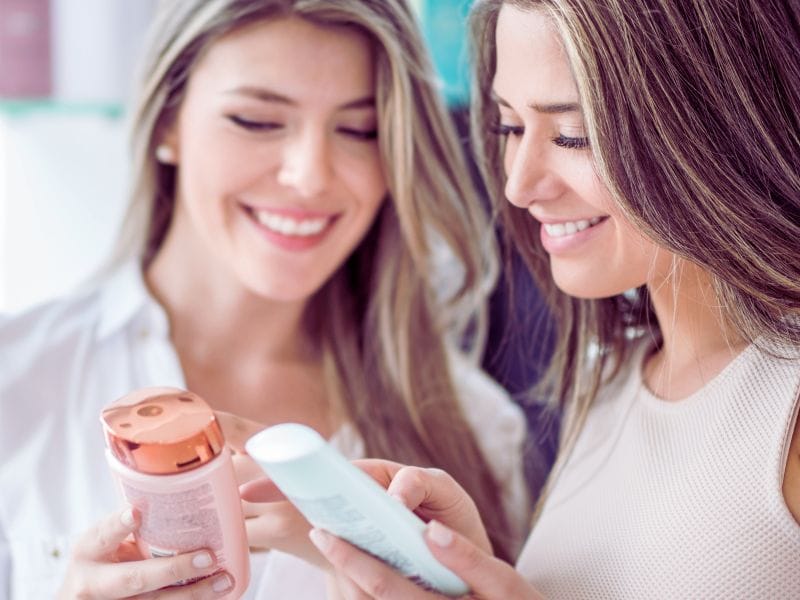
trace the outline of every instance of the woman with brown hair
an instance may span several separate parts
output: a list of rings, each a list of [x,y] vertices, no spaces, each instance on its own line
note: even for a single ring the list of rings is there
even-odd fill
[[[99,414],[103,406],[136,388],[159,385],[186,388],[205,398],[213,408],[265,425],[287,421],[310,424],[352,459],[368,455],[448,469],[480,500],[498,553],[513,557],[522,535],[528,504],[520,467],[525,425],[519,410],[475,365],[482,346],[484,302],[495,272],[489,230],[447,116],[411,8],[402,0],[172,0],[160,3],[143,57],[142,78],[132,109],[132,198],[112,275],[84,293],[0,322],[0,489],[0,581],[7,571],[10,585],[0,585],[15,598],[50,598],[60,584],[62,597],[137,597],[180,581],[201,581],[158,594],[219,597],[232,585],[204,549],[174,557],[141,557],[125,541],[139,517],[127,511],[95,522],[120,504],[104,459]],[[250,596],[317,597],[325,594],[322,570],[288,554],[281,532],[282,507],[246,506],[247,527],[253,552]],[[311,546],[302,558],[321,567],[326,563]],[[243,482],[253,466],[240,456],[236,463]]]
[[[474,118],[490,187],[502,208],[505,226],[550,300],[560,341],[543,388],[566,415],[562,447],[516,570],[490,554],[481,539],[478,517],[455,484],[413,468],[399,469],[389,489],[398,496],[426,500],[416,508],[433,517],[426,536],[434,554],[468,582],[478,598],[790,598],[800,589],[800,212],[800,6],[792,1],[712,0],[482,0],[472,13],[478,72]],[[332,536],[314,530],[311,537],[342,572],[338,581],[346,596],[413,599],[434,597]],[[450,502],[462,510],[439,510]]]

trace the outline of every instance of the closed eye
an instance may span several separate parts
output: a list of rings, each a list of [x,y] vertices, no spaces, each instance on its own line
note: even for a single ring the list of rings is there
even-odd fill
[[[243,118],[236,115],[229,115],[228,119],[237,126],[249,131],[261,132],[262,131],[271,131],[282,128],[284,126],[280,123],[265,121],[255,121]]]
[[[491,132],[501,137],[506,137],[510,136],[521,137],[524,133],[524,127],[520,126],[514,126],[500,123],[491,127]]]
[[[589,145],[589,137],[572,137],[560,135],[553,139],[553,143],[560,147],[570,149],[578,149],[587,148]]]
[[[346,128],[340,127],[336,131],[359,141],[371,141],[377,139],[378,133],[377,129],[359,130],[361,129]]]

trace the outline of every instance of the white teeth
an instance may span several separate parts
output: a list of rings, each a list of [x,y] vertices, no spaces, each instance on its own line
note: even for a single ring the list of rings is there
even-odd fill
[[[595,225],[601,221],[601,217],[594,217],[588,220],[584,219],[572,222],[568,222],[551,224],[544,224],[544,227],[547,233],[550,237],[561,237],[574,234]]]
[[[316,235],[322,231],[330,222],[330,218],[320,218],[299,220],[286,216],[274,214],[263,210],[252,210],[257,221],[269,229],[283,235],[300,237]]]

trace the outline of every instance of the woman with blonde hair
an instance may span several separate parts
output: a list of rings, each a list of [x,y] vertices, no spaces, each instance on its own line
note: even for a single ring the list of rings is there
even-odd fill
[[[526,498],[520,465],[524,426],[519,408],[475,366],[483,336],[482,309],[494,269],[487,225],[447,117],[411,10],[402,0],[172,0],[159,5],[143,61],[143,79],[132,112],[132,197],[112,274],[96,288],[0,322],[2,421],[0,425],[0,560],[13,598],[50,597],[61,582],[61,597],[135,597],[185,580],[196,582],[170,591],[174,596],[219,597],[233,584],[204,549],[176,557],[144,558],[132,552],[126,539],[140,517],[126,509],[92,525],[119,504],[105,461],[98,416],[103,406],[135,388],[166,385],[193,390],[218,410],[261,425],[293,420],[311,425],[352,458],[368,455],[448,469],[479,501],[497,552],[512,557],[526,516]],[[250,544],[272,552],[254,552],[250,596],[315,597],[325,593],[321,570],[279,550],[295,552],[311,564],[326,565],[317,552],[297,551],[281,537],[282,507],[246,505]],[[238,457],[241,482],[253,476],[248,458]]]
[[[505,226],[550,300],[560,340],[544,388],[567,415],[562,446],[529,537],[514,570],[481,545],[479,521],[459,487],[423,470],[400,469],[388,485],[400,497],[419,498],[418,484],[428,485],[422,508],[451,505],[462,509],[433,511],[426,538],[434,554],[470,584],[475,597],[487,599],[548,598],[791,598],[800,590],[800,87],[800,9],[796,2],[735,0],[482,0],[476,3],[472,20],[478,72],[474,118],[490,188],[503,208]],[[345,596],[413,599],[434,597],[332,536],[312,530],[315,543],[341,571],[339,581]]]

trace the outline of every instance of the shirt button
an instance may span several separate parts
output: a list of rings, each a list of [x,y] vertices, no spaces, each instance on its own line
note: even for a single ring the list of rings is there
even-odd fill
[[[44,541],[43,547],[42,547],[47,558],[53,561],[59,561],[66,556],[66,545],[65,540],[57,539],[58,540]]]

